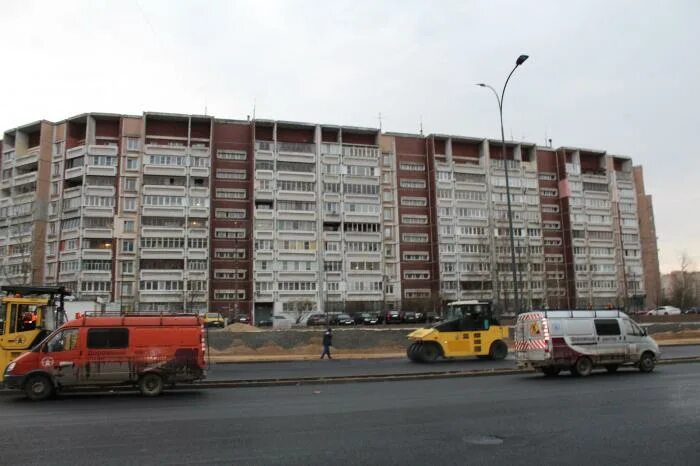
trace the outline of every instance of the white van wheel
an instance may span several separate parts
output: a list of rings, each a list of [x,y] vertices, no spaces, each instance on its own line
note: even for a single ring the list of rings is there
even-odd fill
[[[584,377],[590,375],[592,371],[593,365],[589,357],[583,356],[578,359],[572,368],[572,373],[575,375]]]
[[[655,366],[655,358],[652,352],[648,352],[643,353],[640,359],[639,364],[639,370],[644,373],[652,372]]]

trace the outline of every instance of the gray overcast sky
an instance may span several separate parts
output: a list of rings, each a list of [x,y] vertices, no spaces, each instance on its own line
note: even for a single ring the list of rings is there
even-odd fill
[[[603,149],[613,154],[627,155],[645,166],[647,192],[653,194],[662,271],[676,268],[683,250],[700,266],[700,189],[692,180],[700,171],[695,131],[700,130],[698,79],[700,75],[699,38],[700,3],[696,1],[459,1],[315,1],[227,1],[187,2],[138,0],[70,2],[4,1],[0,18],[0,48],[2,55],[0,128],[7,129],[43,118],[53,120],[91,111],[140,114],[144,111],[204,113],[243,120],[257,105],[257,117],[378,127],[379,111],[387,131],[418,132],[421,115],[426,132],[499,137],[494,96],[472,84],[484,81],[500,87],[519,53],[532,56],[512,79],[505,101],[506,135],[543,144],[547,133],[555,145]]]

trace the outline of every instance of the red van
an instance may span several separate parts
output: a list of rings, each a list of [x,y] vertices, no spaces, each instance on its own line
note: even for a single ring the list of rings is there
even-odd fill
[[[164,385],[203,379],[205,375],[205,342],[202,318],[193,315],[169,316],[143,316],[99,317],[83,317],[68,322],[50,335],[31,351],[22,355],[9,364],[5,371],[4,380],[6,387],[24,391],[31,400],[42,400],[65,388],[128,385],[136,385],[144,396],[157,396],[163,391]]]

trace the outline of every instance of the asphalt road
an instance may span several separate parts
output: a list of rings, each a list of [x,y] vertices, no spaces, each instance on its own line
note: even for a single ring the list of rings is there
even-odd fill
[[[325,360],[281,362],[219,364],[211,364],[208,376],[208,380],[248,380],[343,376],[393,374],[409,374],[434,371],[452,371],[475,370],[498,368],[515,368],[516,364],[511,355],[506,361],[493,361],[474,358],[455,360],[445,360],[430,364],[420,364],[414,363],[405,358],[370,359],[364,360]],[[662,359],[666,359],[695,356],[700,358],[700,345],[662,347]]]
[[[651,375],[628,369],[614,374],[598,373],[586,378],[523,375],[319,386],[299,386],[172,392],[153,400],[129,394],[97,395],[68,395],[39,404],[14,396],[0,397],[0,464],[102,465],[157,464],[295,464],[302,465],[419,464],[495,464],[697,465],[700,457],[700,363],[659,366]]]

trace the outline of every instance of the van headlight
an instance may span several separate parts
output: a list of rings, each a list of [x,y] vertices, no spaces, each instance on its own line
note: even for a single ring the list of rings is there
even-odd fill
[[[16,363],[15,362],[11,362],[7,367],[5,371],[5,373],[9,374],[10,373],[12,372],[16,365]]]

